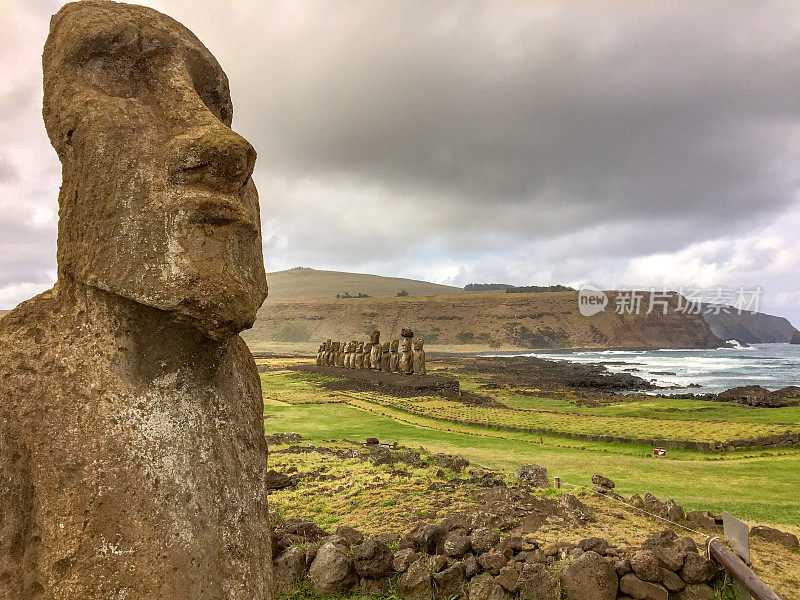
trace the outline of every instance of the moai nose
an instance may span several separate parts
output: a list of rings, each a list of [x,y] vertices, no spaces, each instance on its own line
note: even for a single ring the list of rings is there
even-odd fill
[[[220,123],[192,129],[188,133],[174,137],[170,144],[169,175],[170,182],[175,185],[197,185],[227,192],[236,192],[246,184],[253,172],[256,156],[254,148],[242,137]]]

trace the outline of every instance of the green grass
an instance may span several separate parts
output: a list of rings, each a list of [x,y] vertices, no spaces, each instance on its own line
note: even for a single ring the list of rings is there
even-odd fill
[[[738,517],[763,523],[800,525],[800,451],[794,450],[735,453],[722,458],[691,451],[670,451],[668,460],[649,457],[651,448],[631,444],[616,444],[585,442],[518,432],[503,432],[445,423],[420,416],[413,416],[366,403],[364,407],[385,414],[375,414],[344,404],[269,405],[265,407],[265,428],[267,433],[296,431],[313,440],[350,439],[359,440],[374,436],[384,441],[397,441],[408,446],[424,446],[427,450],[462,455],[474,463],[493,468],[511,469],[528,462],[544,465],[552,476],[560,476],[566,483],[588,485],[591,475],[598,473],[611,477],[617,484],[617,490],[624,495],[649,491],[661,498],[673,498],[688,509],[727,510]],[[308,395],[308,390],[293,390],[293,394]],[[284,392],[271,390],[281,396]]]

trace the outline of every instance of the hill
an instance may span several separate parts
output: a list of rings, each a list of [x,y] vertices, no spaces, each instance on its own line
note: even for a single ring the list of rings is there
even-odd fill
[[[730,307],[722,307],[729,309],[729,312],[712,310],[715,306],[706,304],[702,308],[704,318],[714,334],[724,340],[735,339],[749,344],[756,343],[789,343],[797,330],[786,318],[762,313],[743,312],[740,314]]]
[[[346,292],[354,296],[360,293],[373,297],[382,296],[395,296],[404,289],[411,296],[423,296],[468,293],[462,288],[416,280],[367,274],[320,270],[308,268],[296,268],[268,274],[269,294],[267,304],[287,300],[313,299],[324,298],[335,299],[338,293],[342,295]]]
[[[387,297],[343,299],[332,298],[271,302],[262,307],[253,328],[242,335],[252,349],[262,349],[270,342],[320,342],[326,339],[342,340],[363,339],[374,329],[381,330],[384,340],[399,336],[401,328],[410,327],[430,345],[458,345],[462,351],[484,348],[711,348],[720,346],[723,342],[713,335],[701,316],[671,312],[665,315],[655,311],[650,314],[614,314],[615,292],[609,292],[610,309],[590,317],[582,316],[578,310],[578,292],[514,294],[487,292],[478,294],[467,293],[420,297]]]

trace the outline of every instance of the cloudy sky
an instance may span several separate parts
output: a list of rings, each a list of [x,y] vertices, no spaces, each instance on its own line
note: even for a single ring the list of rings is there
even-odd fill
[[[760,308],[789,318],[800,327],[800,200],[800,4],[789,2],[506,2],[258,1],[156,0],[143,2],[173,16],[194,31],[216,56],[229,76],[235,108],[234,125],[259,151],[255,179],[261,196],[265,259],[269,271],[301,266],[410,277],[458,285],[474,282],[597,284],[604,287],[763,287]],[[9,308],[54,282],[59,164],[41,123],[41,52],[50,16],[63,3],[56,1],[2,0],[0,14],[0,308]]]

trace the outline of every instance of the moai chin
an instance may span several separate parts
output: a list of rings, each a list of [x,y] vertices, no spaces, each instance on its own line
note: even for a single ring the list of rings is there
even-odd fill
[[[263,405],[257,368],[239,333],[251,326],[267,293],[257,193],[251,176],[257,154],[248,142],[231,130],[232,107],[226,75],[207,48],[186,27],[148,7],[89,0],[64,5],[52,19],[43,57],[45,127],[62,164],[63,180],[59,196],[58,279],[53,288],[18,306],[0,321],[0,508],[0,597],[18,600],[140,598],[167,600],[264,600],[272,597],[272,560],[267,505],[267,450],[263,432]]]
[[[391,343],[390,349],[389,372],[400,372],[399,359],[399,352],[398,350],[399,344],[398,340],[393,340]]]
[[[382,372],[390,372],[389,362],[390,364],[390,342],[387,341],[382,344],[382,348],[380,366]]]
[[[382,349],[380,342],[380,332],[377,330],[372,333],[370,341],[371,345],[370,366],[372,370],[380,370]]]
[[[422,338],[418,338],[413,345],[413,373],[421,375],[426,375],[426,361],[425,352],[423,348],[424,341]]]

